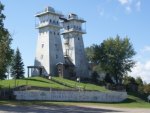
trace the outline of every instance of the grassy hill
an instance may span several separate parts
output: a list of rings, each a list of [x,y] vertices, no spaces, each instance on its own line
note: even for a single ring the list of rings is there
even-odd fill
[[[68,89],[70,88],[65,86],[52,81],[53,80],[48,80],[44,78],[40,77],[30,77],[32,78],[22,79],[17,79],[16,82],[16,86],[28,85],[31,86],[44,87],[49,88],[52,87],[50,88],[64,89]],[[8,87],[13,88],[15,87],[15,80],[1,80],[0,85],[0,87],[5,88],[10,88]]]
[[[75,81],[70,80],[58,77],[53,77],[52,80],[50,80],[40,77],[32,77],[30,78],[24,79],[20,79],[16,80],[16,86],[26,85],[31,86],[43,87],[47,88],[62,89],[78,89],[82,90],[83,89],[88,90],[103,91],[101,92],[110,91],[108,90],[103,87],[88,83],[79,83]],[[15,86],[15,80],[1,80],[0,83],[0,87],[3,88],[14,88]]]
[[[44,78],[40,77],[31,77],[26,79],[16,80],[16,81],[17,86],[25,85],[41,87],[47,88],[64,89],[68,90],[69,89],[77,89],[79,88],[89,90],[94,90],[104,92],[110,91],[103,87],[88,83],[79,83],[75,81],[70,80],[57,77],[53,77],[52,80],[48,80]],[[82,105],[99,106],[109,106],[120,107],[137,108],[150,108],[150,104],[146,102],[137,95],[132,93],[129,93],[128,95],[128,99],[123,102],[119,103],[94,103],[76,102],[59,102],[41,101],[22,101],[18,103],[19,102],[6,100],[0,100],[0,104],[18,104],[29,105],[31,104],[46,105],[44,104],[49,105]],[[15,80],[1,80],[0,83],[0,88],[13,88],[15,85]]]

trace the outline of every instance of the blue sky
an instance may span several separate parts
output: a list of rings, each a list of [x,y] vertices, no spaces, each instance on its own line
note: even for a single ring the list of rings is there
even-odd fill
[[[83,36],[84,38],[85,47],[89,46],[95,43],[100,44],[104,40],[111,36],[113,37],[118,34],[122,37],[128,36],[130,38],[137,53],[134,59],[137,62],[135,67],[132,70],[133,72],[129,74],[135,77],[140,75],[146,82],[150,82],[150,21],[149,23],[150,17],[150,12],[149,14],[150,9],[149,4],[150,4],[150,0],[0,0],[5,6],[4,14],[6,15],[5,26],[9,30],[12,35],[13,41],[12,46],[15,50],[18,46],[21,51],[26,70],[26,66],[33,65],[34,61],[36,44],[37,36],[37,31],[35,28],[35,18],[34,16],[36,12],[43,10],[46,6],[51,6],[60,11],[64,14],[71,12],[75,13],[82,17],[86,20],[86,28],[87,34]]]

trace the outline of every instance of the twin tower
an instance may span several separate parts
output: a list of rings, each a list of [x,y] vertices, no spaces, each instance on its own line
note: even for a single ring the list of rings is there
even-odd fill
[[[85,55],[83,39],[82,35],[86,33],[86,31],[82,29],[82,24],[86,22],[85,21],[84,19],[80,18],[75,14],[71,13],[67,16],[61,15],[63,14],[55,10],[51,7],[47,7],[44,11],[36,13],[36,17],[38,18],[38,23],[36,26],[39,32],[38,33],[38,37],[37,44],[35,61],[34,66],[35,67],[33,71],[32,70],[32,75],[35,76],[41,74],[45,76],[53,76],[58,75],[64,77],[80,77],[85,78],[89,77],[88,68],[88,63]],[[61,37],[63,37],[63,41],[61,41]]]

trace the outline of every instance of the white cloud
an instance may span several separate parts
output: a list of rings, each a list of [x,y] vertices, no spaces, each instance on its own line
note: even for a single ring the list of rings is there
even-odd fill
[[[118,0],[118,1],[125,9],[127,13],[131,13],[133,9],[134,10],[139,11],[141,10],[141,0]]]
[[[98,5],[97,8],[98,15],[103,16],[104,16],[104,8],[100,5]]]
[[[133,68],[131,73],[128,74],[134,77],[138,77],[139,76],[145,81],[148,83],[150,83],[150,60],[145,63],[139,62],[136,63],[136,64],[134,68]]]
[[[142,50],[141,48],[141,52],[150,52],[150,46],[145,46]]]
[[[138,1],[135,5],[135,6],[138,12],[139,11],[141,10],[141,1]]]
[[[134,68],[132,68],[132,72],[128,74],[134,77],[141,76],[142,79],[148,83],[150,83],[150,46],[146,46],[144,47],[142,48],[144,49],[141,49],[135,58],[137,61],[137,62]]]
[[[125,8],[128,13],[130,13],[132,10],[130,6],[126,6]]]
[[[117,0],[123,5],[130,3],[129,2],[129,0]]]

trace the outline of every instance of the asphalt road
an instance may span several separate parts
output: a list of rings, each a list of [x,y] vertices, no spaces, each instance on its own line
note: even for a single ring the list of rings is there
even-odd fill
[[[36,106],[38,105],[26,106],[10,105],[1,105],[0,108],[0,113],[150,113],[150,109],[131,109],[121,108],[105,107],[99,107],[83,106],[79,106],[81,107],[77,106]]]

